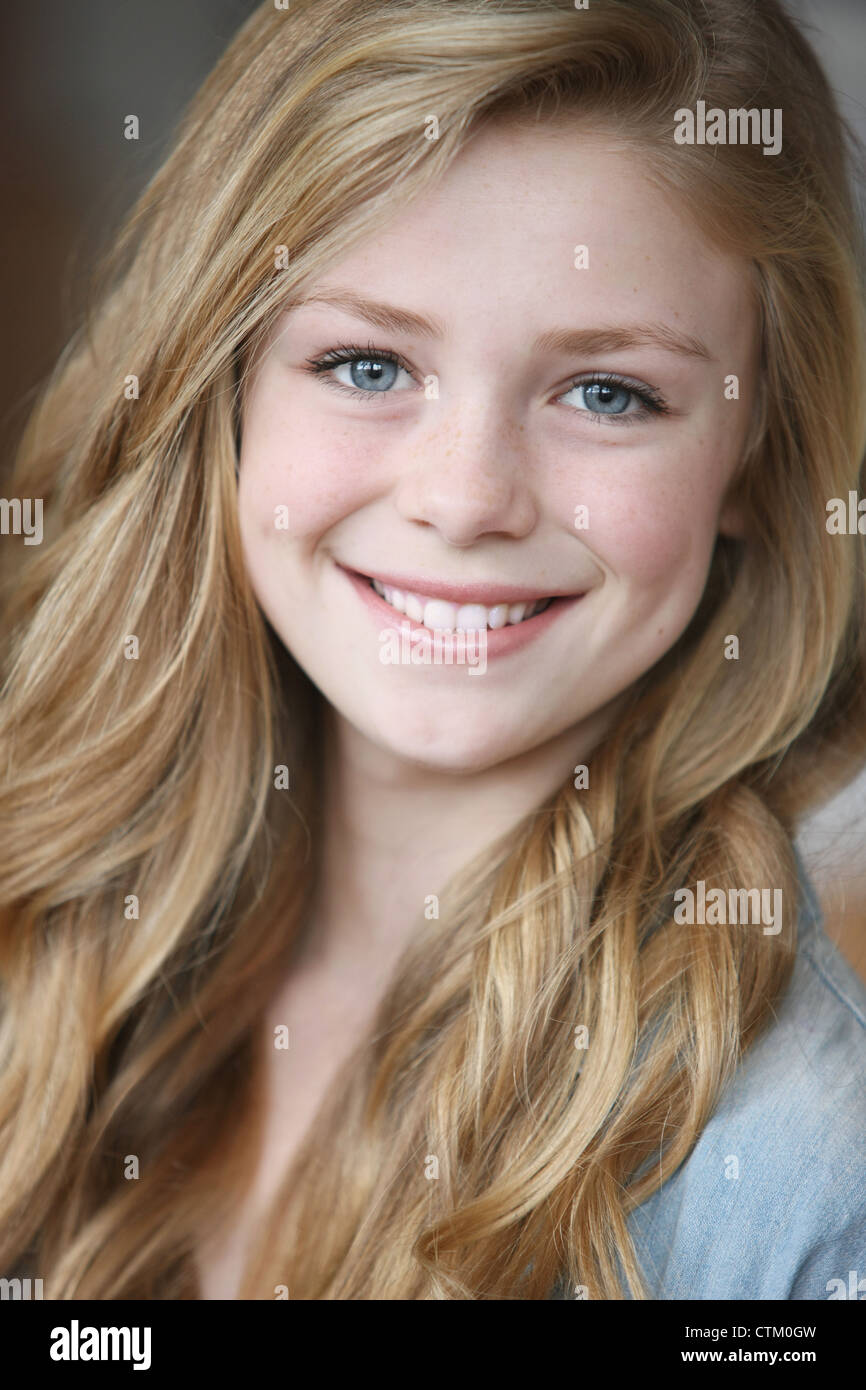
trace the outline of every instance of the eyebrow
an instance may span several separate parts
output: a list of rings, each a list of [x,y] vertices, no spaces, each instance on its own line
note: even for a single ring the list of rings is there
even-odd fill
[[[577,330],[555,329],[539,335],[533,343],[533,351],[584,354],[607,352],[643,346],[655,346],[679,355],[695,357],[708,361],[716,360],[700,340],[690,335],[681,333],[662,323],[602,326]],[[394,332],[426,338],[439,338],[445,335],[448,326],[435,316],[424,316],[386,303],[365,298],[348,289],[322,287],[291,307],[301,308],[307,305],[326,304],[363,319],[386,332]]]

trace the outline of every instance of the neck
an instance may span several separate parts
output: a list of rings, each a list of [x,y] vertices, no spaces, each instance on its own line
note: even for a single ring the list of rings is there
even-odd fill
[[[439,893],[455,872],[573,778],[573,768],[585,762],[618,711],[608,705],[591,718],[514,759],[483,770],[457,774],[414,764],[376,745],[329,707],[325,722],[325,793],[321,871],[308,929],[305,956],[308,963],[377,972],[386,970],[403,948],[430,895]]]

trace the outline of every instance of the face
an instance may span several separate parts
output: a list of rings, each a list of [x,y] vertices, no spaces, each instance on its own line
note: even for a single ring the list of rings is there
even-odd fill
[[[573,731],[575,740],[669,649],[689,623],[704,589],[717,534],[739,534],[743,522],[725,496],[747,437],[757,366],[756,320],[746,266],[723,257],[701,236],[679,206],[644,177],[639,156],[576,124],[568,128],[495,126],[474,137],[440,183],[304,289],[304,302],[284,313],[251,375],[243,413],[238,505],[242,542],[252,586],[273,628],[341,718],[380,749],[419,766],[463,772],[490,768]],[[737,375],[739,398],[725,382]]]

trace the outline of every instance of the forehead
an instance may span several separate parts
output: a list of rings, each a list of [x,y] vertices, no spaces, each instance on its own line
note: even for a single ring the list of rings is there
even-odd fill
[[[484,129],[469,141],[441,179],[316,280],[319,285],[352,284],[359,292],[432,314],[456,326],[497,324],[504,331],[543,331],[567,315],[578,322],[661,320],[703,339],[715,355],[744,348],[753,331],[753,282],[748,264],[727,256],[708,241],[676,196],[649,179],[647,158],[615,136],[576,120],[532,127],[504,121]]]

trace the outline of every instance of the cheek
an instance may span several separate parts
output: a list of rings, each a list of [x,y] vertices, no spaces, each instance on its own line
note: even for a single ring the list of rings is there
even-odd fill
[[[289,410],[287,385],[263,380],[251,391],[243,421],[238,500],[242,528],[248,537],[273,538],[278,510],[282,508],[279,534],[297,539],[316,538],[375,495],[379,450],[374,446],[372,430],[343,428],[307,403],[300,392]]]
[[[715,479],[719,478],[722,460],[705,458],[699,470],[692,464],[678,466],[676,459],[670,457],[620,465],[615,478],[608,464],[603,478],[584,488],[589,523],[586,530],[576,532],[612,577],[632,588],[638,601],[651,599],[674,588],[683,592],[702,587],[716,538],[720,495]]]
[[[606,562],[619,578],[648,595],[702,573],[711,543],[712,528],[690,510],[659,507],[656,501],[647,501],[642,504],[632,504],[622,510],[617,523],[612,527],[606,517],[604,527],[599,527],[598,541]]]

